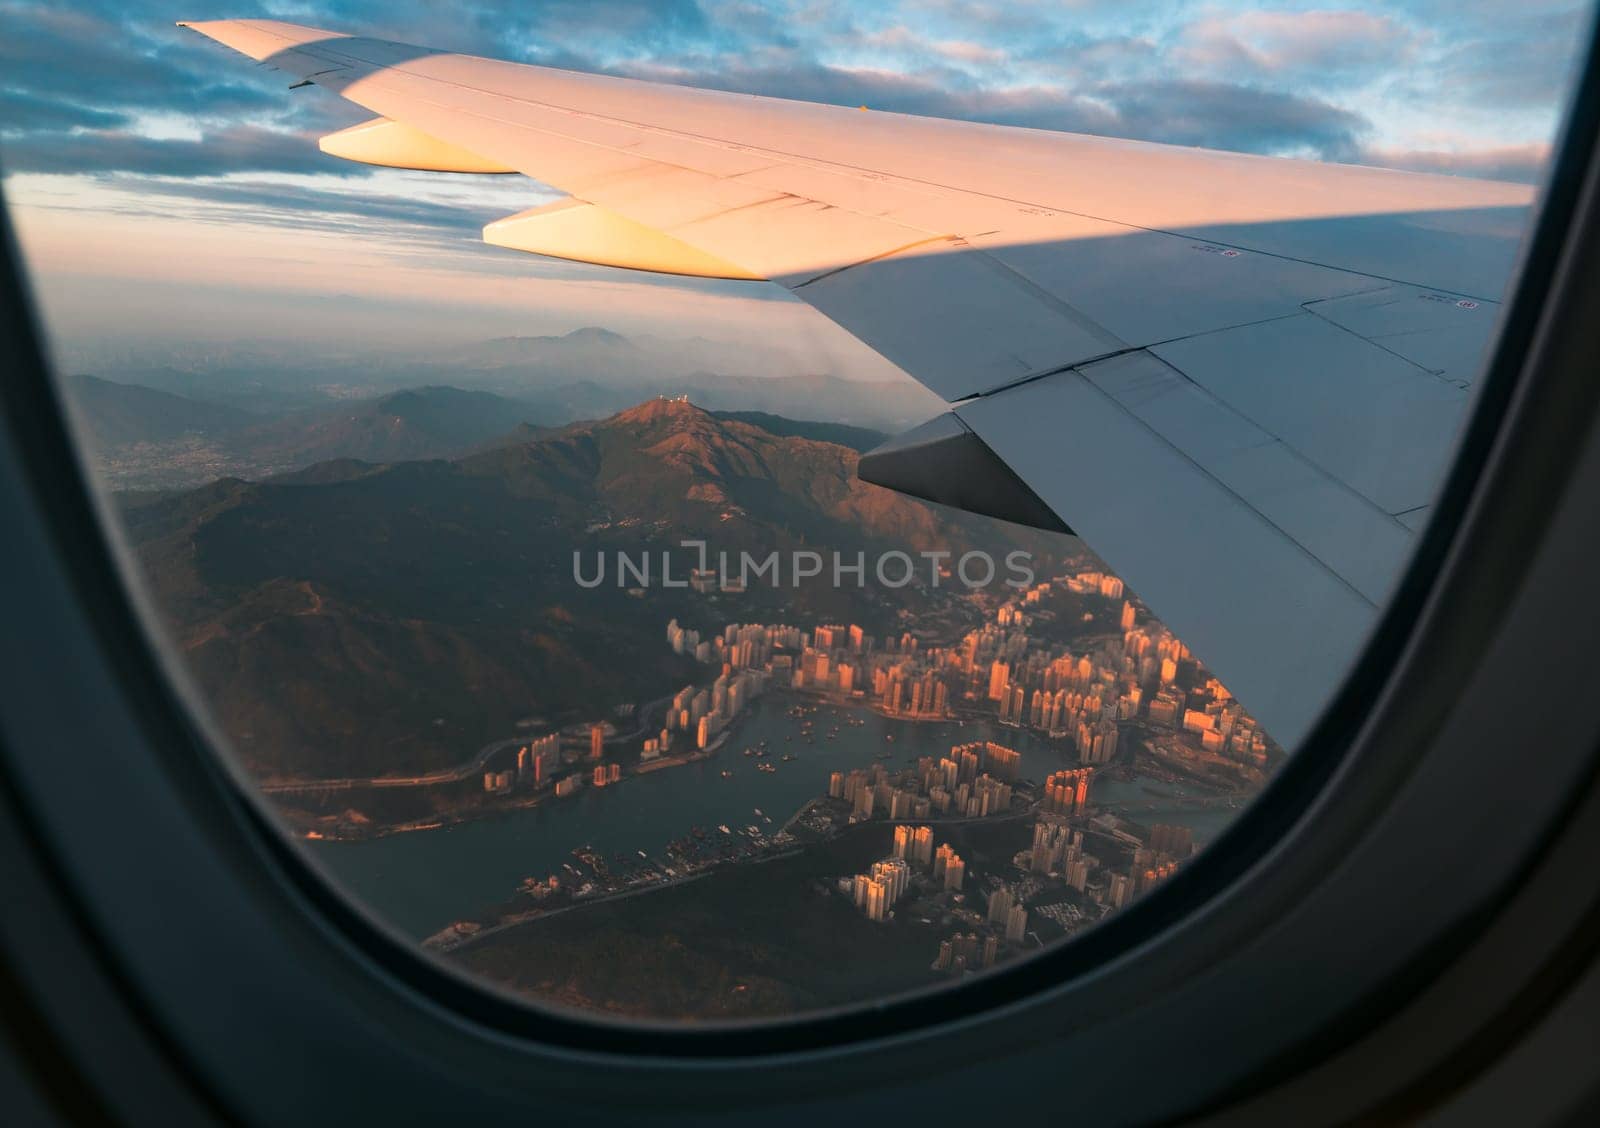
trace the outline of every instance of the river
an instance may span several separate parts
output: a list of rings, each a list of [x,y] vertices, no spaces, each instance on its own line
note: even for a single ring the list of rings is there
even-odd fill
[[[355,842],[310,842],[317,858],[346,889],[391,924],[419,939],[511,897],[523,878],[559,872],[574,848],[588,844],[607,854],[662,856],[666,845],[696,825],[712,831],[720,823],[736,830],[754,822],[770,834],[809,800],[825,793],[831,771],[871,766],[874,757],[889,752],[891,770],[909,766],[907,757],[947,752],[953,744],[991,739],[1021,752],[1022,775],[1039,782],[1052,771],[1075,764],[1052,743],[1029,732],[986,721],[928,723],[887,718],[865,709],[821,705],[807,718],[815,722],[810,743],[786,711],[795,698],[775,694],[753,703],[724,746],[711,758],[631,777],[609,788],[584,788],[573,797],[454,825]],[[1198,843],[1208,842],[1236,815],[1234,810],[1147,809],[1152,798],[1201,794],[1175,785],[1096,779],[1091,798],[1098,803],[1139,803],[1137,819],[1191,825]],[[767,740],[774,773],[761,773],[742,749]],[[778,758],[787,751],[797,758],[787,763]],[[773,820],[770,824],[753,812],[758,808]],[[859,728],[846,723],[851,717],[864,722]],[[837,738],[826,738],[836,724]]]

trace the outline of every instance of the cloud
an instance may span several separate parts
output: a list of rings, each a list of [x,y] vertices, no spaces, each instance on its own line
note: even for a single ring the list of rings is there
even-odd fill
[[[7,173],[66,173],[102,175],[119,171],[159,176],[201,177],[240,172],[313,172],[344,176],[368,174],[369,168],[327,156],[317,148],[315,136],[237,124],[209,131],[198,139],[155,138],[124,130],[93,130],[31,134],[7,142],[1,155]]]
[[[459,205],[399,196],[331,191],[308,186],[301,182],[272,182],[249,180],[206,181],[112,178],[107,187],[128,189],[131,195],[161,197],[217,205],[211,216],[223,222],[242,222],[299,229],[314,226],[327,230],[372,232],[391,230],[395,224],[449,234],[452,246],[462,245],[464,235],[476,242],[484,225],[501,214],[493,207]]]
[[[97,109],[15,90],[0,90],[0,136],[13,136],[29,133],[83,129],[109,129],[125,125],[129,120],[127,114],[118,111]]]
[[[271,88],[285,85],[277,76],[247,68],[226,69],[203,64],[197,55],[198,41],[192,44],[174,27],[151,29],[144,20],[99,14],[87,8],[9,3],[2,11],[6,34],[0,38],[0,75],[7,86],[16,91],[119,112],[164,111],[222,116],[283,109],[279,95]]]
[[[1558,11],[1504,12],[1485,33],[1462,40],[1444,52],[1436,67],[1436,82],[1456,98],[1509,110],[1556,107],[1563,104],[1577,60],[1574,47],[1584,41],[1592,13],[1585,7],[1576,6]],[[1442,102],[1439,111],[1448,112],[1449,102]]]
[[[470,0],[448,6],[425,0],[280,0],[271,6],[282,18],[453,49],[749,92],[965,119],[1266,152],[1348,158],[1383,134],[1385,103],[1351,96],[1428,51],[1427,64],[1410,67],[1400,94],[1409,113],[1447,81],[1456,99],[1511,105],[1547,105],[1557,97],[1577,24],[1572,4],[1525,0],[1514,13],[1466,0],[1460,12],[1440,0],[1416,0],[1382,9],[1257,11],[1219,0],[1196,18],[1185,9],[1083,0],[887,0],[875,4],[825,0]],[[73,0],[66,4],[0,0],[7,34],[0,44],[7,168],[92,174],[114,170],[204,177],[231,170],[353,173],[352,167],[323,159],[305,139],[358,119],[361,112],[312,90],[289,98],[283,75],[249,66],[169,22],[176,17],[248,14],[251,0],[159,0],[133,11],[110,0]],[[1391,149],[1426,149],[1389,135],[1382,140]]]
[[[1540,142],[1521,145],[1462,151],[1424,150],[1362,149],[1359,163],[1398,169],[1528,183],[1540,183],[1547,170],[1552,150],[1550,143]]]
[[[800,63],[761,67],[733,66],[716,71],[700,72],[645,66],[626,69],[629,75],[746,93],[757,93],[842,105],[867,105],[877,110],[1265,153],[1311,153],[1333,159],[1347,159],[1372,127],[1363,116],[1317,99],[1238,84],[1180,80],[1098,84],[1071,91],[1040,85],[995,88],[947,78],[942,72],[903,74]]]
[[[1204,16],[1181,29],[1172,59],[1187,72],[1241,81],[1283,76],[1298,85],[1367,78],[1392,71],[1414,58],[1422,38],[1417,31],[1396,17],[1352,10],[1272,11],[1257,10]]]
[[[1238,84],[1191,80],[1176,80],[1103,86],[1096,92],[1114,108],[1118,120],[1111,132],[1130,138],[1259,153],[1310,154],[1329,160],[1346,160],[1356,153],[1360,139],[1371,130],[1370,122],[1356,113],[1313,98]]]

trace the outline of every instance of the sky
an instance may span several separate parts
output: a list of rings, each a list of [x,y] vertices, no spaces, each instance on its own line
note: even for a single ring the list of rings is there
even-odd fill
[[[500,58],[838,104],[1270,154],[1537,182],[1557,127],[1575,55],[1588,30],[1588,6],[1548,0],[1405,0],[1262,5],[1111,0],[518,0],[353,0],[118,3],[0,0],[0,168],[6,197],[59,359],[75,368],[119,358],[158,361],[241,340],[360,341],[376,349],[603,326],[625,332],[696,334],[754,343],[780,335],[807,343],[821,368],[862,376],[884,375],[882,363],[801,305],[767,284],[668,280],[484,248],[477,236],[484,222],[556,199],[558,194],[523,177],[469,177],[377,170],[322,155],[315,138],[371,116],[316,87],[288,92],[288,79],[175,26],[176,20],[261,16]]]

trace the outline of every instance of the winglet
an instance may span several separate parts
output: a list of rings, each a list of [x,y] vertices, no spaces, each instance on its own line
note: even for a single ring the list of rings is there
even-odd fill
[[[316,42],[350,37],[342,33],[279,21],[278,20],[242,20],[178,21],[176,26],[194,31],[257,61]]]

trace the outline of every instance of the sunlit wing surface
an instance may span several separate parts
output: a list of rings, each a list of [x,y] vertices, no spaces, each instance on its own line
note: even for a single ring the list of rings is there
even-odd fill
[[[1282,744],[1296,744],[1350,664],[1408,554],[1446,460],[1494,326],[1533,194],[1526,186],[1268,158],[917,117],[684,88],[468,57],[271,21],[188,23],[187,27],[373,110],[383,120],[324,142],[329,152],[379,164],[463,171],[517,170],[566,192],[570,200],[491,224],[486,239],[535,253],[689,275],[772,280],[817,309],[955,405],[951,417],[862,464],[862,476],[937,500],[1078,532],[1197,651]]]

